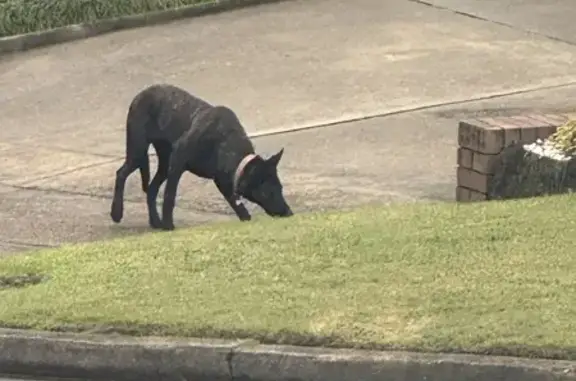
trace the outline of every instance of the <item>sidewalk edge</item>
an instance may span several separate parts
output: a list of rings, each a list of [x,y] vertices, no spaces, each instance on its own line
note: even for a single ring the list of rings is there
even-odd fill
[[[263,381],[303,381],[323,379],[334,381],[356,380],[371,381],[379,380],[412,381],[471,380],[480,381],[507,380],[538,381],[576,381],[576,362],[453,354],[437,354],[398,352],[383,352],[347,349],[337,349],[272,345],[263,345],[251,340],[227,340],[113,336],[43,332],[0,329],[0,373],[27,376],[55,376],[75,378],[101,378],[130,380],[203,379],[220,380],[243,379]]]
[[[20,52],[36,48],[84,39],[121,30],[167,23],[181,19],[195,17],[270,3],[286,2],[291,0],[216,0],[211,2],[161,11],[101,20],[88,24],[76,24],[48,30],[0,38],[0,54]]]

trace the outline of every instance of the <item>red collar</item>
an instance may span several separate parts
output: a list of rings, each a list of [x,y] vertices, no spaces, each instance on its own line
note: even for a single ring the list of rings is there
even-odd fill
[[[246,166],[253,160],[259,156],[255,154],[249,154],[243,158],[236,169],[233,181],[233,188],[234,194],[237,194],[238,186],[239,181],[243,173]]]

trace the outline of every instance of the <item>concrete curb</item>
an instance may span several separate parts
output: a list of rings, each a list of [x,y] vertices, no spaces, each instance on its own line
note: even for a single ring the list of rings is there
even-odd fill
[[[171,22],[179,19],[196,17],[236,9],[269,3],[283,2],[289,0],[215,0],[208,3],[161,11],[102,20],[89,24],[78,24],[42,31],[19,35],[0,38],[0,54],[19,52],[35,48],[83,39],[125,29],[142,27]]]
[[[386,352],[265,345],[252,341],[237,341],[192,339],[140,338],[131,337],[37,332],[18,330],[0,330],[0,373],[29,376],[137,380],[199,380],[306,381],[319,380],[342,381],[424,381],[493,381],[497,380],[548,381],[556,380],[563,381],[576,380],[576,362],[467,355],[425,354],[401,352]]]

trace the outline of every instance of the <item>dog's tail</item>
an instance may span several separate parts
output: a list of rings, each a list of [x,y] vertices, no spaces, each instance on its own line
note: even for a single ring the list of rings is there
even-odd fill
[[[150,171],[149,156],[147,152],[145,156],[146,157],[143,157],[140,163],[140,167],[139,168],[141,176],[142,189],[144,193],[147,193],[148,191],[149,186],[150,182]]]
[[[146,126],[149,122],[149,115],[145,112],[147,106],[146,91],[143,91],[134,98],[129,107],[126,123],[126,156],[132,158],[137,161],[138,167],[141,177],[141,186],[144,193],[148,192],[150,181],[150,167],[148,151],[149,145],[146,136]]]

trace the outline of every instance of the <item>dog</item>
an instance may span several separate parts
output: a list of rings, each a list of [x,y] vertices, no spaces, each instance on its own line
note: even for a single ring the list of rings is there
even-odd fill
[[[241,221],[248,221],[252,218],[241,200],[244,198],[260,206],[271,217],[288,217],[294,214],[285,199],[281,182],[278,176],[277,168],[285,148],[266,159],[256,154],[253,146],[236,114],[229,107],[212,105],[180,88],[169,84],[155,84],[144,89],[135,96],[129,107],[126,125],[126,155],[123,165],[117,170],[110,216],[115,223],[119,223],[123,216],[124,187],[127,179],[136,169],[140,170],[143,191],[147,196],[147,203],[150,227],[157,229],[174,230],[173,213],[179,180],[184,172],[188,171],[202,178],[212,179],[217,188]],[[150,183],[148,148],[152,144],[158,156],[158,170]],[[156,207],[156,201],[160,186],[166,181],[161,220]]]

